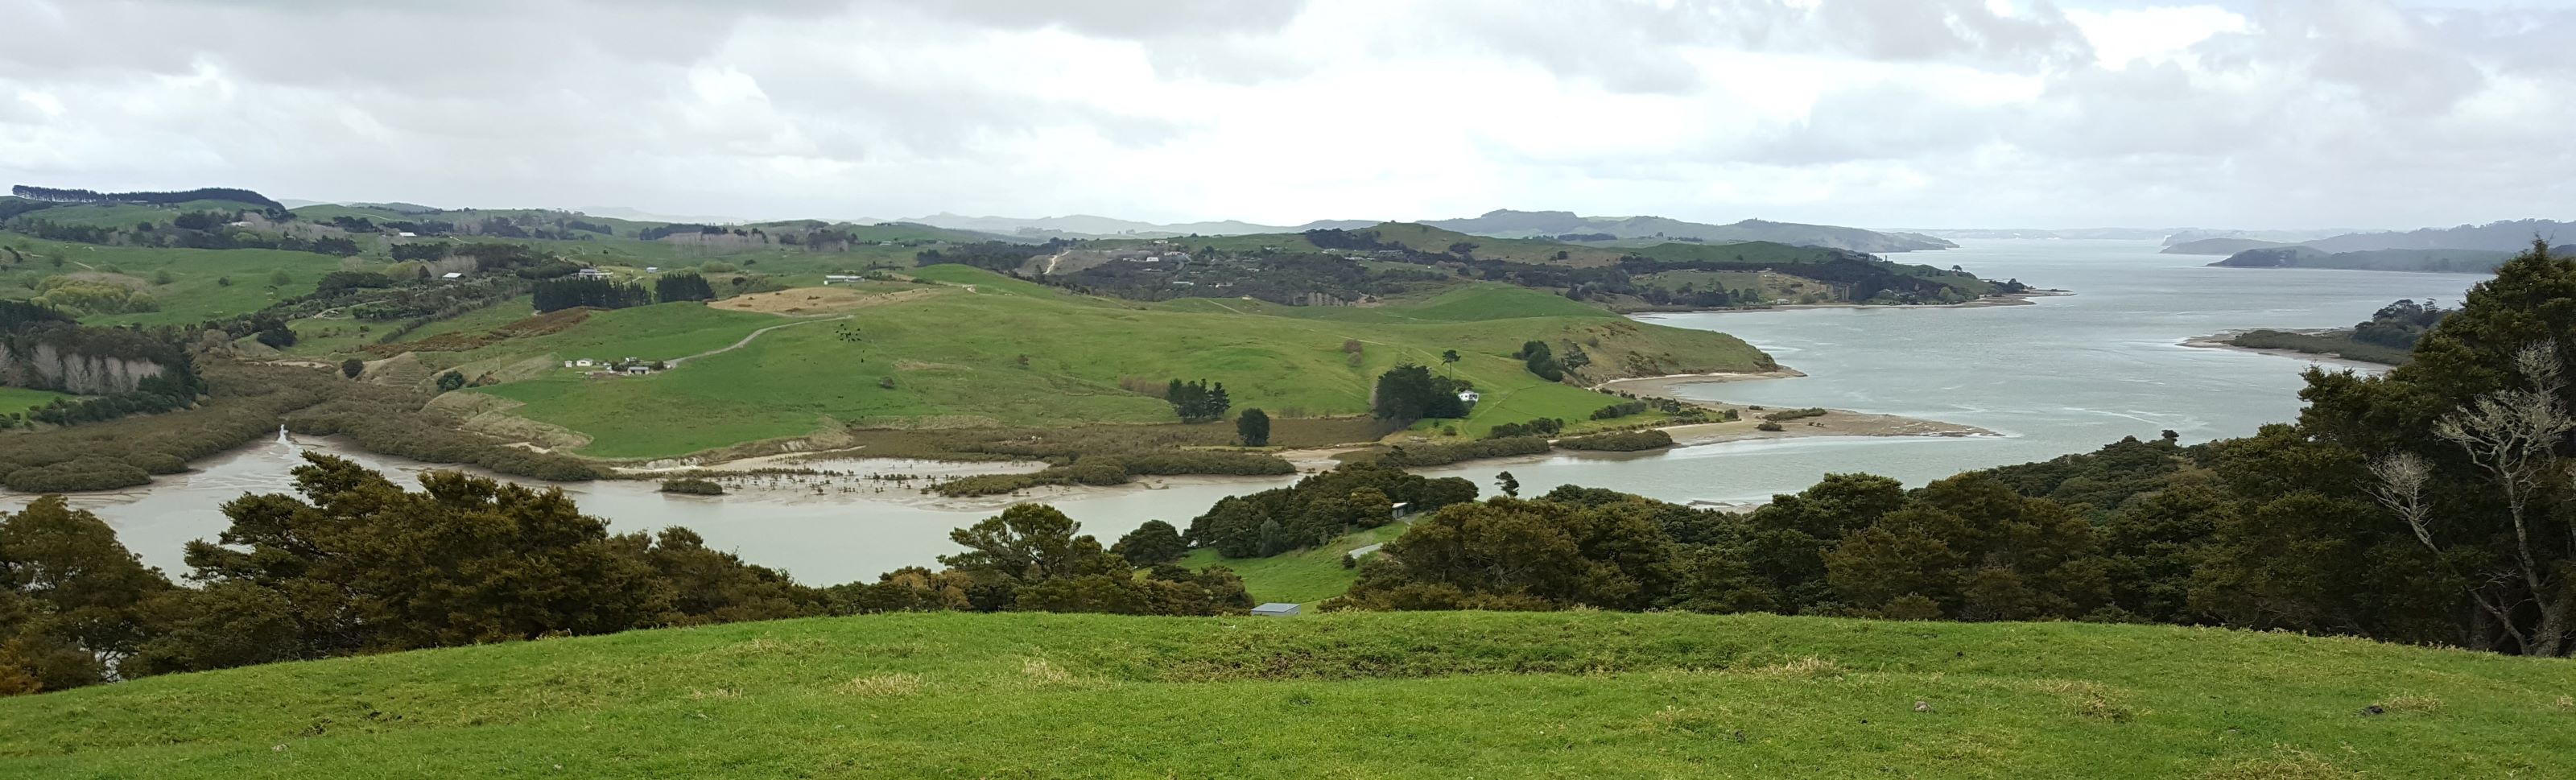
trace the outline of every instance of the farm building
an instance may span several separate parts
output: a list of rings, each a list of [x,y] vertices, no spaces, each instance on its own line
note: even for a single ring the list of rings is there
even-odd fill
[[[1249,614],[1255,616],[1274,617],[1295,616],[1300,614],[1300,605],[1294,603],[1272,602],[1262,604],[1253,608]]]
[[[1478,402],[1481,398],[1480,393],[1472,390],[1458,392],[1457,397],[1461,402],[1471,404]]]

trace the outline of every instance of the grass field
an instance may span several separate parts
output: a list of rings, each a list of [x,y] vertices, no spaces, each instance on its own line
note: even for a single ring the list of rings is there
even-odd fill
[[[516,413],[592,436],[582,455],[624,458],[672,456],[746,441],[809,434],[828,418],[852,425],[903,425],[925,420],[1021,425],[1166,422],[1174,418],[1168,403],[1121,388],[1120,379],[1206,379],[1225,383],[1235,407],[1317,415],[1364,413],[1376,375],[1404,361],[1437,366],[1442,350],[1457,349],[1467,357],[1448,370],[1474,382],[1486,398],[1461,433],[1539,415],[1579,420],[1615,399],[1569,385],[1541,381],[1508,355],[1530,338],[1597,342],[1595,363],[1616,366],[1632,360],[1680,371],[1753,370],[1761,353],[1723,334],[1636,324],[1595,309],[1566,310],[1553,295],[1497,285],[1478,285],[1432,299],[1422,308],[1385,307],[1379,320],[1352,322],[1144,304],[1083,297],[961,266],[935,266],[920,275],[950,284],[916,289],[920,296],[848,310],[849,320],[772,330],[749,345],[648,377],[594,380],[561,374],[485,387],[482,391],[526,403]],[[664,358],[729,344],[752,330],[793,319],[668,304],[604,313],[562,334],[493,346],[456,357],[484,369],[539,355]],[[1343,344],[1354,338],[1363,344],[1359,365],[1351,366]],[[1545,316],[1479,319],[1513,311],[1534,311]],[[639,337],[644,330],[671,334],[659,342]]]
[[[1281,619],[946,613],[784,621],[428,651],[162,677],[0,701],[0,775],[14,778],[459,777],[1091,777],[2340,778],[2561,778],[2576,759],[2570,663],[2277,634],[2161,626],[1905,623],[1750,615],[1551,613],[1330,614]]]
[[[144,324],[149,325],[193,323],[256,311],[281,298],[311,293],[323,275],[347,267],[372,268],[365,261],[304,252],[256,249],[207,250],[95,245],[41,240],[14,234],[0,234],[0,242],[33,256],[49,259],[0,266],[9,283],[0,286],[0,297],[25,299],[37,293],[29,283],[57,274],[113,271],[148,282],[165,270],[173,278],[170,284],[152,284],[145,288],[159,304],[158,311],[81,317],[84,323],[102,325]],[[289,283],[271,288],[273,274],[285,270]],[[57,256],[65,261],[58,267],[48,260]]]
[[[16,387],[0,386],[0,414],[22,412],[31,407],[43,406],[57,399],[71,399],[79,396],[51,391]]]
[[[1243,577],[1247,591],[1256,602],[1311,603],[1343,594],[1356,582],[1358,570],[1341,566],[1343,555],[1356,549],[1393,540],[1411,527],[1403,522],[1343,535],[1324,545],[1263,558],[1230,559],[1222,557],[1213,548],[1200,548],[1191,551],[1180,563],[1193,570],[1221,564]]]

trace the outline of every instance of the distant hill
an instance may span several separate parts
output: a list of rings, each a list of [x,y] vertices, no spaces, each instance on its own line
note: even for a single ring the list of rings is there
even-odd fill
[[[1053,238],[1163,238],[1192,235],[1205,236],[1229,236],[1293,232],[1323,228],[1356,229],[1378,224],[1369,220],[1321,220],[1296,226],[1263,225],[1233,220],[1161,224],[1089,215],[1073,215],[1039,218],[975,217],[941,212],[930,216],[889,220],[944,228],[1010,235],[1041,240]]]
[[[2438,249],[2473,249],[2513,253],[2528,248],[2535,238],[2547,240],[2554,245],[2576,241],[2576,223],[2537,219],[2525,219],[2439,229],[2429,228],[2406,232],[2353,233],[2303,242],[2307,246],[2329,253],[2395,249],[2423,250]]]
[[[2206,238],[2172,244],[2160,251],[2164,254],[2229,256],[2250,250],[2278,248],[2286,245],[2280,242],[2243,238]]]
[[[2280,244],[2298,244],[2362,231],[2346,228],[2291,230],[2252,230],[2191,228],[2175,230],[2164,238],[2164,243],[2168,246],[2215,238],[2249,239]]]
[[[2389,249],[2332,253],[2304,245],[2252,249],[2239,252],[2209,265],[2216,267],[2284,267],[2362,270],[2471,273],[2489,273],[2515,252],[2506,251],[2459,249]],[[2562,249],[2557,254],[2566,255],[2568,250]]]
[[[1497,210],[1472,218],[1425,221],[1421,224],[1474,235],[1502,238],[1549,238],[1562,241],[1609,242],[1648,239],[1678,241],[1725,242],[1761,241],[1877,253],[1950,249],[1958,245],[1937,237],[1908,233],[1886,233],[1858,228],[1778,222],[1750,219],[1726,225],[1707,224],[1654,216],[1618,217],[1587,217],[1564,211],[1531,211]]]

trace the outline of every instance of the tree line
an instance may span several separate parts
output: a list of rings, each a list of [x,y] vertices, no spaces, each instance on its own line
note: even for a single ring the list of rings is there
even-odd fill
[[[224,201],[245,203],[284,212],[283,205],[251,190],[236,188],[206,188],[169,192],[127,192],[105,193],[92,190],[39,187],[27,185],[14,185],[12,195],[32,200],[77,203],[134,203],[167,205],[198,201]]]

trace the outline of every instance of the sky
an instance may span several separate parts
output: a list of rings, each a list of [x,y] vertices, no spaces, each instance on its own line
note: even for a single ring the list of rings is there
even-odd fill
[[[104,190],[237,186],[292,200],[413,202],[448,207],[632,208],[662,214],[761,218],[894,218],[939,212],[1027,217],[1082,213],[1152,221],[1448,218],[1511,207],[1726,222],[1749,218],[1886,227],[2422,227],[2523,218],[2576,219],[2576,2],[2337,0],[2184,4],[2023,0],[741,0],[723,3],[682,0],[0,0],[0,180]]]

